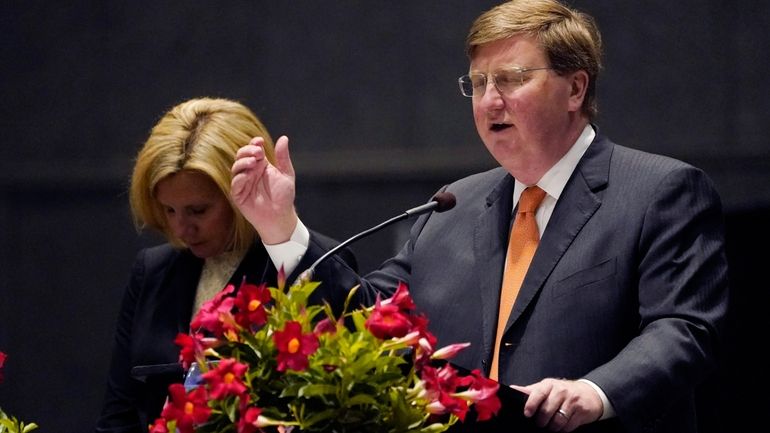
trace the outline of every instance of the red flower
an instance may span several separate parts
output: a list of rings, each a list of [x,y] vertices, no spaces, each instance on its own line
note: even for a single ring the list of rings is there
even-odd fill
[[[276,331],[273,337],[278,352],[277,359],[278,362],[277,371],[284,371],[288,368],[297,371],[302,371],[306,369],[308,365],[308,356],[316,351],[319,345],[318,337],[314,334],[302,334],[301,323],[294,321],[288,321],[283,331]]]
[[[393,337],[399,338],[405,336],[412,329],[412,324],[408,316],[401,312],[398,306],[393,304],[389,304],[385,305],[378,300],[371,314],[365,322],[366,327],[376,338],[385,339]]]
[[[426,339],[427,344],[429,344],[431,348],[435,346],[437,342],[437,338],[433,334],[428,331],[427,327],[429,320],[423,315],[410,315],[410,320],[412,324],[412,328],[410,332],[413,331],[419,331],[422,337]]]
[[[477,420],[482,421],[490,419],[497,414],[501,407],[501,402],[496,394],[489,398],[483,399],[475,402],[474,407],[478,415]]]
[[[213,298],[203,304],[200,310],[191,322],[191,329],[196,330],[203,329],[212,333],[215,337],[219,337],[223,336],[225,331],[233,328],[235,323],[232,317],[232,310],[234,303],[234,299],[230,295],[235,289],[234,285],[229,284]]]
[[[429,362],[430,358],[434,351],[434,348],[437,342],[437,338],[427,330],[428,320],[424,315],[410,315],[409,319],[412,325],[411,332],[419,332],[420,336],[418,340],[418,345],[414,347],[415,349],[415,356],[414,360],[416,369],[420,371],[423,365]]]
[[[189,369],[190,365],[201,355],[206,348],[212,346],[212,343],[216,343],[216,341],[208,341],[206,345],[205,339],[202,334],[196,333],[190,335],[179,333],[173,342],[178,346],[180,346],[180,351],[179,360],[185,369]]]
[[[216,368],[205,373],[202,376],[208,383],[210,387],[210,397],[214,399],[221,399],[227,396],[232,395],[239,396],[247,392],[247,388],[241,380],[248,368],[247,364],[240,363],[233,359],[222,359],[218,364]]]
[[[254,407],[248,407],[242,414],[238,422],[237,433],[254,433],[258,430],[257,425],[258,418],[261,413],[261,409]]]
[[[335,334],[337,330],[337,323],[331,320],[327,317],[318,322],[314,328],[313,332],[317,335],[325,333]]]
[[[0,383],[2,383],[4,379],[4,376],[2,370],[4,364],[6,359],[7,359],[7,355],[5,353],[1,352],[0,353]]]
[[[501,407],[501,403],[497,394],[500,384],[483,376],[478,369],[471,371],[472,376],[465,379],[471,379],[469,390],[456,394],[459,397],[472,401],[478,415],[478,420],[483,421],[489,419],[498,412]]]
[[[400,281],[396,291],[391,298],[382,301],[382,305],[396,305],[399,309],[404,310],[414,310],[416,307],[408,291],[408,286]]]
[[[422,371],[422,378],[425,382],[425,386],[428,397],[432,402],[429,406],[433,413],[451,413],[457,416],[460,421],[464,421],[469,406],[466,400],[454,395],[458,387],[469,384],[471,379],[460,377],[455,369],[448,364],[438,369],[430,366],[425,366]]]
[[[177,383],[169,386],[170,401],[164,406],[161,416],[169,421],[174,420],[180,433],[193,433],[193,426],[203,423],[209,418],[211,411],[207,404],[205,389],[201,387],[195,388],[188,396],[183,385]]]
[[[265,284],[258,286],[244,282],[241,285],[235,300],[235,305],[237,309],[235,316],[236,322],[241,326],[249,330],[253,326],[263,326],[267,321],[267,313],[265,306],[272,299],[269,290]]]
[[[153,424],[154,425],[151,425],[149,429],[149,433],[169,433],[167,426],[167,422],[165,419],[161,418],[157,418]]]
[[[440,349],[435,351],[431,356],[432,359],[436,359],[447,360],[453,358],[457,353],[471,345],[467,342],[465,343],[461,343],[451,344]]]

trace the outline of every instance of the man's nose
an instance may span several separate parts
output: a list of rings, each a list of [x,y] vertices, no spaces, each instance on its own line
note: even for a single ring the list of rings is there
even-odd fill
[[[502,106],[503,102],[502,96],[498,90],[493,80],[490,76],[487,80],[485,90],[479,101],[480,105],[487,108],[499,108]]]

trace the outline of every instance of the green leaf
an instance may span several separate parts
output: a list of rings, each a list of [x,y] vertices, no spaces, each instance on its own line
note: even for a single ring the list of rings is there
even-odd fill
[[[286,397],[294,397],[299,395],[301,389],[304,384],[300,383],[291,383],[284,387],[281,391],[279,397],[283,398]]]
[[[438,433],[446,431],[451,425],[451,424],[444,425],[444,424],[439,423],[435,423],[427,426],[421,429],[420,430],[421,433]]]
[[[370,405],[374,406],[378,405],[378,401],[370,395],[364,394],[359,394],[347,400],[347,406],[366,405]]]
[[[354,324],[356,330],[360,332],[365,330],[366,329],[365,325],[366,319],[362,311],[356,311],[350,314],[353,320]]]
[[[225,404],[225,407],[228,418],[233,422],[235,422],[236,418],[236,414],[238,409],[238,405],[237,403],[238,399],[231,399],[233,400],[228,403],[230,404]]]
[[[35,423],[31,423],[26,425],[25,427],[23,423],[22,424],[22,433],[26,433],[30,431],[34,430],[38,428],[38,425]]]
[[[337,410],[332,409],[328,409],[313,414],[313,415],[301,421],[300,430],[306,430],[310,427],[322,421],[336,417],[337,413]]]
[[[332,385],[320,384],[309,384],[299,389],[298,396],[301,397],[311,397],[329,395],[334,396],[337,391],[337,387]]]
[[[0,429],[0,432],[4,432],[6,428],[9,432],[15,433],[15,429],[16,425],[12,420],[7,418],[2,418],[4,419],[0,419],[0,426],[3,426],[3,429]]]
[[[360,285],[356,285],[350,290],[349,291],[344,304],[343,311],[347,312],[348,310],[349,312],[349,306],[355,295],[360,287]]]

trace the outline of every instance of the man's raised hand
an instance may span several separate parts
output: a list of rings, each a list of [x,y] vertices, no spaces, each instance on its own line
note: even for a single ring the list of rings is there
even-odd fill
[[[255,227],[263,243],[268,244],[282,243],[289,240],[298,220],[294,206],[295,192],[295,174],[290,157],[287,136],[281,136],[277,141],[275,147],[276,162],[274,166],[267,158],[264,149],[264,140],[260,137],[253,138],[248,145],[238,150],[232,169],[231,195],[235,204],[247,220]]]

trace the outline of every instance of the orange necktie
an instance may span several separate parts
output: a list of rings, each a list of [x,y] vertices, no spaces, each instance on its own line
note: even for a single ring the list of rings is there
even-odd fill
[[[498,381],[499,363],[499,348],[504,330],[513,306],[529,266],[537,248],[539,240],[539,233],[535,217],[535,212],[545,196],[545,191],[536,186],[525,188],[519,200],[517,213],[511,230],[502,284],[496,337],[490,374],[490,378]]]

